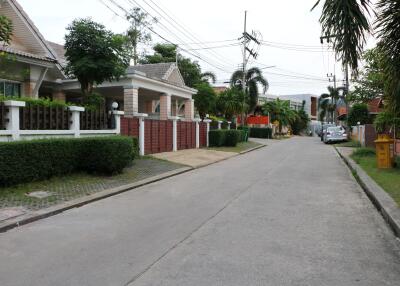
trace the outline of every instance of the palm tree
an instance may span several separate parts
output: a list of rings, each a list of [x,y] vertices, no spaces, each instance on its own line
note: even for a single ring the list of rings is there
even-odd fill
[[[288,126],[296,120],[298,115],[297,114],[294,110],[290,108],[290,101],[277,99],[276,101],[273,101],[265,103],[263,107],[264,113],[270,115],[272,121],[278,121],[279,126],[278,124],[279,133],[282,133],[282,128]]]
[[[248,108],[247,104],[245,102],[245,94],[240,89],[233,87],[235,88],[230,88],[223,92],[218,96],[217,103],[217,107],[220,112],[224,114],[224,116],[227,120],[231,120],[233,116],[246,112]]]
[[[367,17],[370,13],[370,0],[325,0],[320,19],[323,35],[329,38],[333,43],[333,48],[338,59],[341,60],[344,66],[349,65],[355,75],[358,71],[358,61],[361,57],[366,40],[366,36],[372,29]],[[312,10],[323,1],[318,0],[312,9]],[[380,0],[385,2],[385,0]]]
[[[345,100],[345,91],[344,87],[336,88],[329,86],[328,89],[328,93],[321,94],[321,95],[319,99],[319,106],[321,111],[320,118],[321,121],[325,121],[324,120],[327,114],[328,116],[328,120],[332,120],[330,121],[335,122],[337,121],[337,116],[336,111],[339,100]]]
[[[216,75],[212,72],[205,72],[201,74],[201,80],[204,81],[210,82],[211,80],[211,83],[215,83],[217,78],[216,79]]]
[[[267,79],[263,77],[261,69],[254,67],[247,71],[244,76],[243,70],[239,70],[235,71],[231,77],[230,83],[232,87],[237,87],[243,90],[248,98],[249,112],[254,112],[255,108],[258,104],[259,84],[263,89],[264,94],[268,90],[269,86]],[[245,78],[245,82],[243,86],[243,78]]]

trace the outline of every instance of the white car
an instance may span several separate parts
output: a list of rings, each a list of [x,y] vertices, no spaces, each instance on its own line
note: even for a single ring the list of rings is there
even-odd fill
[[[324,143],[341,142],[347,141],[347,135],[345,130],[343,127],[339,127],[335,126],[336,127],[328,127],[324,135]]]

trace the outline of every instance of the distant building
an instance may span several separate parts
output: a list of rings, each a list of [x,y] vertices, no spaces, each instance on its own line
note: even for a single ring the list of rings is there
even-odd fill
[[[219,94],[227,90],[229,88],[226,86],[214,86],[213,88],[215,92],[215,93]]]
[[[302,106],[304,100],[305,102],[305,110],[308,114],[309,115],[311,120],[313,121],[317,121],[318,119],[318,100],[319,96],[311,94],[295,94],[291,95],[283,95],[279,96],[279,98],[285,100],[289,100],[291,101],[291,105],[293,109],[298,108],[300,109]]]

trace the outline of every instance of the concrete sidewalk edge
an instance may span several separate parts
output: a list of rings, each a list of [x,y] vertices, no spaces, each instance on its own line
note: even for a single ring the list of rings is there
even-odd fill
[[[41,210],[36,211],[32,213],[20,216],[10,220],[0,223],[0,233],[3,233],[17,227],[24,225],[46,218],[56,215],[68,210],[75,208],[81,207],[90,203],[123,193],[143,186],[187,172],[194,169],[190,167],[183,167],[178,169],[154,176],[148,178],[137,182],[106,190],[90,195],[81,198],[75,199],[65,203]]]
[[[394,200],[362,169],[354,160],[349,157],[345,155],[337,148],[335,149],[339,155],[344,161],[351,171],[356,174],[356,179],[368,197],[374,205],[382,215],[385,220],[390,226],[397,237],[400,238],[400,209]]]

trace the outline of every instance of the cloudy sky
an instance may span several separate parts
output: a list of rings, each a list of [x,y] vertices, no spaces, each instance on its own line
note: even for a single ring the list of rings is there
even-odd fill
[[[183,54],[199,61],[204,71],[213,71],[217,76],[219,85],[228,80],[233,71],[238,68],[242,61],[242,53],[238,41],[243,31],[244,11],[248,10],[248,31],[257,31],[262,35],[263,43],[259,48],[258,60],[251,60],[249,66],[265,67],[274,66],[263,70],[270,84],[269,93],[278,95],[300,93],[310,93],[319,94],[325,91],[328,84],[327,73],[333,73],[335,69],[339,80],[343,79],[340,63],[335,64],[334,56],[328,49],[320,44],[320,28],[319,23],[320,9],[309,11],[316,0],[248,0],[244,1],[230,0],[205,0],[199,1],[185,0],[65,0],[19,0],[20,3],[47,39],[59,43],[63,43],[66,26],[75,18],[91,17],[115,32],[123,33],[129,24],[123,19],[125,11],[135,6],[140,6],[158,20],[153,29],[166,39],[179,45],[184,50]],[[164,41],[157,36],[153,36],[153,43]],[[152,48],[146,47],[149,52]]]

